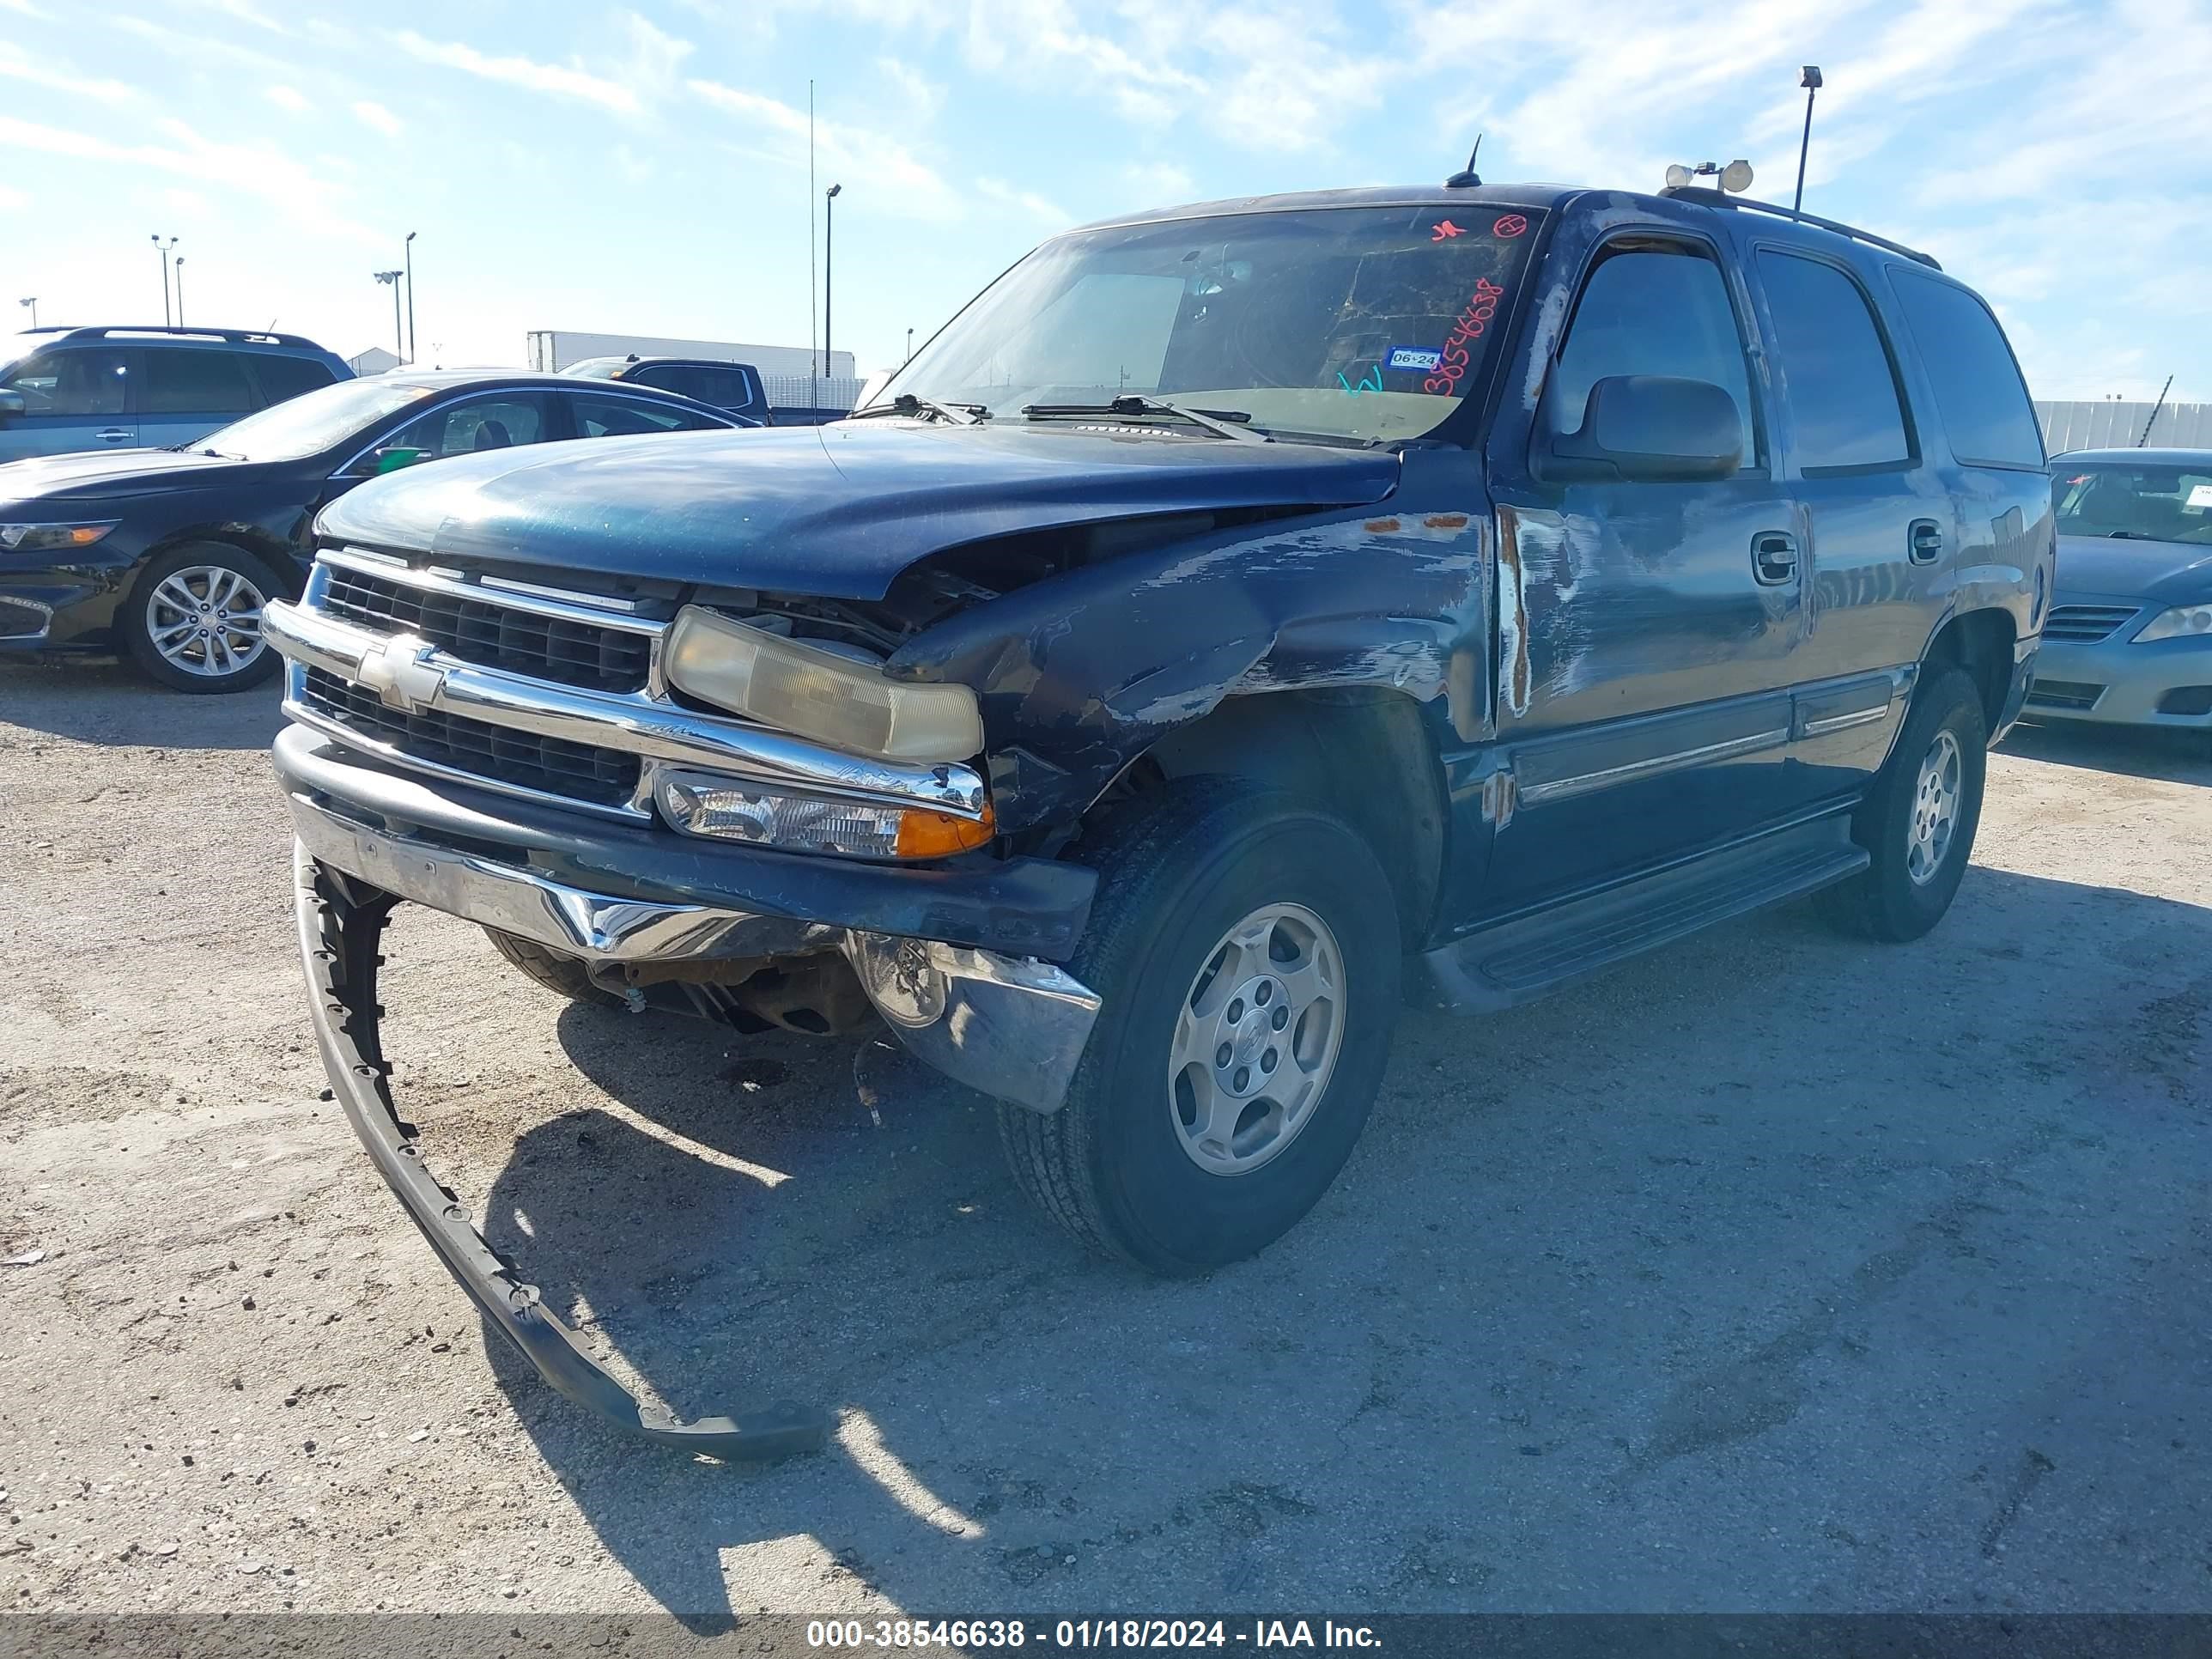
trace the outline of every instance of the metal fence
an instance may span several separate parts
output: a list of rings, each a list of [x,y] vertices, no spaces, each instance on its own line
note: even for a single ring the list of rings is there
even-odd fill
[[[2149,423],[2148,446],[2154,447],[2212,448],[2212,403],[2165,404],[2105,400],[2081,402],[2038,402],[2035,406],[2051,454],[2084,448],[2136,447]]]
[[[866,381],[857,376],[828,376],[811,378],[805,375],[763,374],[763,380],[770,408],[807,408],[849,410],[854,407]]]

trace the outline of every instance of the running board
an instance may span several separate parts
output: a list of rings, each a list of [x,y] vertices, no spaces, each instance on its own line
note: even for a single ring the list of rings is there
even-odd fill
[[[1542,912],[1505,921],[1420,957],[1415,981],[1423,1005],[1470,1012],[1494,1011],[1533,999],[1559,984],[1733,918],[1847,878],[1869,866],[1869,854],[1849,839],[1850,819],[1838,814],[1772,833],[1677,864]]]

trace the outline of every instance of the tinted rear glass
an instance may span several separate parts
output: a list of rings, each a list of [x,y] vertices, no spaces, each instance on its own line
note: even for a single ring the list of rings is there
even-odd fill
[[[252,360],[267,403],[276,403],[332,383],[337,378],[327,366],[311,359],[262,354]]]
[[[1777,332],[1785,393],[1794,422],[1798,464],[1808,475],[1840,468],[1901,464],[1910,459],[1911,449],[1889,356],[1861,289],[1839,269],[1819,261],[1762,249],[1757,261]]]
[[[1976,296],[1955,285],[1899,265],[1892,268],[1894,286],[1930,379],[1954,456],[1961,462],[2039,468],[2045,463],[2039,428],[2019,368],[1993,316]]]
[[[260,406],[240,354],[221,349],[192,348],[146,350],[144,380],[139,390],[139,412],[143,415],[180,414],[191,415],[244,413]]]

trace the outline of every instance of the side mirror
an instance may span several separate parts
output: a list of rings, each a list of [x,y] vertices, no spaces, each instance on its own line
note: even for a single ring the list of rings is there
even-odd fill
[[[1743,428],[1735,402],[1723,388],[1710,382],[1665,376],[1613,376],[1599,380],[1590,389],[1579,431],[1555,434],[1539,446],[1535,471],[1543,482],[1685,482],[1717,480],[1733,475],[1741,465]]]
[[[24,416],[27,411],[26,400],[21,392],[10,389],[0,389],[0,421]]]
[[[371,476],[380,476],[407,467],[425,458],[425,452],[417,447],[393,447],[376,450],[372,456]]]

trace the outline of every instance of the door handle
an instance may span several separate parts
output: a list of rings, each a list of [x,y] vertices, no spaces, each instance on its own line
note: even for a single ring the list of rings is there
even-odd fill
[[[1787,532],[1770,532],[1755,534],[1752,543],[1752,556],[1756,580],[1764,585],[1778,585],[1788,582],[1796,575],[1798,566],[1798,551],[1796,538]]]
[[[128,429],[118,428],[110,428],[99,430],[93,434],[104,442],[120,442],[127,441],[132,434]]]
[[[1939,526],[1932,520],[1921,519],[1911,521],[1908,532],[1909,556],[1911,562],[1923,565],[1935,563],[1940,557],[1943,549],[1943,538]]]

